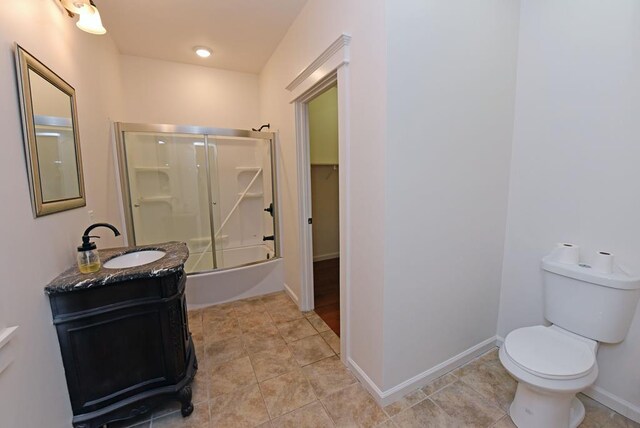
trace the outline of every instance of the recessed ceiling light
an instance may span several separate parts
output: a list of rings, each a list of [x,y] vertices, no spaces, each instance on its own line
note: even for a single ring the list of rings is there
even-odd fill
[[[199,57],[206,58],[210,56],[212,52],[209,48],[203,47],[195,47],[194,50],[195,52]]]

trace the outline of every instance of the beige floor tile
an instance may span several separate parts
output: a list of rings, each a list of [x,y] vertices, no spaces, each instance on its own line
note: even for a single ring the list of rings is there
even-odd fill
[[[317,396],[322,398],[357,382],[357,380],[343,364],[337,356],[333,356],[321,360],[303,367],[303,372],[311,384]]]
[[[211,423],[211,428],[252,428],[269,421],[269,417],[259,388],[256,384],[215,398],[210,401]]]
[[[279,324],[275,325],[286,342],[292,342],[318,333],[316,331],[305,317],[300,319]]]
[[[311,311],[307,313],[304,314],[307,319],[316,330],[320,333],[331,330],[330,329],[330,328],[315,312]]]
[[[281,302],[285,301],[286,302],[291,301],[291,300],[284,290],[279,292],[273,293],[267,295],[261,296],[261,301],[266,304],[273,303]]]
[[[194,336],[203,337],[202,311],[198,310],[199,311],[188,311],[188,320],[189,330],[193,337]]]
[[[450,428],[465,426],[457,424],[448,414],[429,399],[421,400],[418,404],[402,411],[392,418],[399,428]]]
[[[314,335],[289,344],[292,353],[297,362],[302,366],[304,366],[320,360],[335,354],[320,335]]]
[[[333,421],[339,427],[349,426],[364,427],[371,427],[381,423],[388,419],[386,415],[366,390],[365,390],[357,383],[332,394],[326,397],[321,400]]]
[[[461,377],[468,373],[469,371],[473,371],[477,369],[480,365],[484,364],[486,361],[476,358],[468,363],[456,369],[451,372],[450,373],[458,377]]]
[[[499,349],[500,348],[496,347],[488,351],[479,357],[478,358],[479,361],[486,362],[499,362]]]
[[[194,344],[203,344],[205,339],[202,324],[201,322],[198,327],[194,327],[194,325],[190,323],[189,326],[189,331],[191,334]]]
[[[180,412],[174,412],[165,416],[152,420],[152,425],[157,428],[206,428],[210,427],[210,422],[209,407],[207,403],[203,403],[194,406],[194,411],[189,417],[183,417]]]
[[[202,402],[209,402],[208,385],[207,376],[207,372],[205,368],[199,368],[194,379],[191,384],[192,392],[192,400],[194,404]]]
[[[384,407],[385,412],[390,416],[393,416],[408,408],[413,406],[418,403],[426,399],[426,395],[419,389],[418,390],[411,392],[395,402]]]
[[[513,400],[517,387],[517,383],[506,371],[499,362],[489,362],[478,365],[474,368],[467,371],[460,379],[465,383],[478,392],[487,400],[493,404],[501,408],[506,412]]]
[[[469,427],[473,427],[484,428],[489,427],[505,415],[504,411],[490,403],[477,392],[461,381],[457,381],[429,397],[452,418],[457,423]]]
[[[448,373],[432,381],[426,385],[422,389],[423,393],[427,396],[429,396],[443,388],[459,379],[456,376],[450,373]]]
[[[628,419],[605,406],[588,397],[583,394],[579,394],[578,397],[585,407],[586,415],[584,420],[580,427],[581,428],[639,428],[640,424]]]
[[[331,330],[330,330],[320,333],[320,334],[327,343],[336,354],[340,355],[340,338]]]
[[[293,370],[297,370],[299,366],[294,359],[288,347],[284,343],[272,348],[250,355],[251,361],[258,381],[260,382],[289,372]]]
[[[221,341],[242,335],[238,322],[235,318],[227,318],[222,320],[217,320],[203,323],[203,331],[205,343]]]
[[[316,400],[316,397],[308,381],[300,370],[296,370],[260,383],[260,388],[269,413],[272,419],[278,417],[308,404]]]
[[[490,428],[517,428],[515,424],[514,424],[509,416],[510,415],[505,415],[504,417],[499,420],[499,421],[495,424]]]
[[[299,319],[304,318],[302,312],[300,312],[295,304],[288,304],[274,307],[267,305],[267,310],[271,317],[275,323],[282,323]]]
[[[250,312],[245,315],[239,316],[238,319],[239,325],[242,331],[246,333],[254,330],[266,328],[269,326],[273,325],[273,321],[267,312]]]
[[[266,307],[262,302],[261,298],[257,297],[244,300],[238,301],[234,307],[235,314],[239,317],[246,315],[253,312],[266,312]]]
[[[246,355],[245,349],[243,345],[243,341],[241,337],[235,337],[230,339],[224,340],[218,342],[208,343],[205,348],[205,354],[206,362],[205,366],[207,369],[216,365],[224,363],[242,357]]]
[[[202,322],[205,323],[222,320],[230,318],[235,318],[235,314],[233,308],[228,305],[217,305],[202,309]]]
[[[273,420],[271,424],[273,428],[328,428],[335,427],[320,402],[317,401],[292,412]]]
[[[253,368],[250,361],[249,356],[243,357],[217,366],[212,369],[208,381],[209,398],[213,398],[223,394],[226,394],[238,389],[257,383]]]
[[[374,427],[376,428],[395,428],[398,426],[390,419],[389,419],[379,424]]]
[[[253,354],[278,346],[287,344],[274,326],[273,329],[259,329],[243,334],[242,339],[245,348],[248,353]]]

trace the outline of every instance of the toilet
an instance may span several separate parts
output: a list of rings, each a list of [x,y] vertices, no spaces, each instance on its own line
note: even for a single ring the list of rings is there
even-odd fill
[[[544,314],[550,326],[537,325],[514,330],[507,335],[499,353],[500,361],[505,368],[518,382],[516,393],[510,408],[510,417],[518,428],[576,428],[585,417],[584,405],[576,398],[576,394],[592,385],[598,376],[598,368],[596,357],[599,343],[619,343],[625,338],[635,312],[640,293],[640,278],[629,276],[618,268],[611,273],[601,273],[584,264],[562,262],[556,251],[542,259],[544,298]]]

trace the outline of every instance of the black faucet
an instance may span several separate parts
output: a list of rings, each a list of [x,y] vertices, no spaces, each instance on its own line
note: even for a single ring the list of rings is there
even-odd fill
[[[95,243],[89,241],[92,238],[101,238],[98,236],[94,236],[90,235],[92,230],[98,227],[105,227],[111,229],[114,233],[115,237],[120,235],[120,233],[116,227],[110,224],[106,223],[96,223],[89,226],[84,232],[82,239],[82,246],[77,249],[81,250],[81,249],[85,251],[89,250],[97,248],[96,247]]]

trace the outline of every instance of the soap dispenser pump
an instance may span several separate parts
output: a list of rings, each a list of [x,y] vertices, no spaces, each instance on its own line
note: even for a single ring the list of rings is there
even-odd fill
[[[84,232],[82,239],[82,245],[78,247],[77,259],[78,267],[81,273],[91,273],[99,271],[101,267],[101,264],[96,244],[89,239],[93,238],[101,238],[98,236],[89,235],[94,228],[101,227],[105,227],[110,229],[114,232],[115,236],[119,236],[120,232],[113,225],[106,223],[96,223],[89,226]]]

